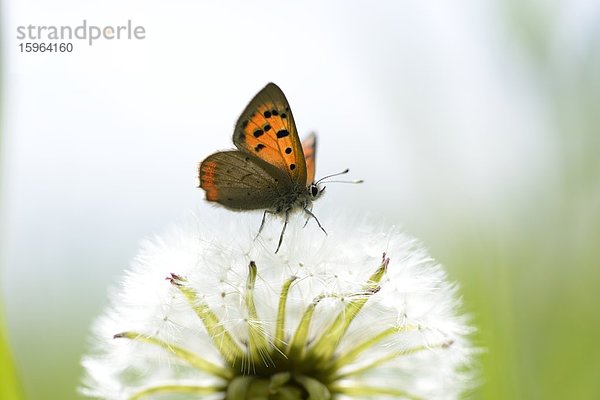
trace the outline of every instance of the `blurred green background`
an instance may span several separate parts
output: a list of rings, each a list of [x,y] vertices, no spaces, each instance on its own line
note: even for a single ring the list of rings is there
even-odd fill
[[[545,138],[553,147],[545,176],[533,186],[509,195],[488,213],[488,217],[475,223],[466,214],[462,220],[466,223],[454,235],[438,236],[436,245],[444,248],[446,262],[462,285],[467,307],[471,309],[480,330],[476,338],[488,351],[481,357],[483,385],[475,393],[477,398],[564,399],[600,399],[600,313],[598,309],[600,302],[600,21],[598,14],[590,17],[596,22],[586,39],[582,39],[579,58],[561,62],[560,51],[569,52],[556,46],[557,26],[569,5],[553,8],[533,2],[513,2],[508,3],[503,17],[512,41],[523,54],[523,67],[528,69],[532,77],[532,85],[540,97],[541,111],[553,129]]]
[[[281,8],[270,17],[278,34],[263,26],[251,35],[260,12],[240,2],[212,5],[179,1],[166,8],[161,2],[138,3],[121,9],[116,1],[84,7],[69,1],[67,16],[29,2],[3,2],[2,19],[3,114],[2,147],[2,287],[6,320],[0,340],[1,399],[16,399],[22,385],[26,399],[75,399],[90,324],[106,303],[106,288],[115,283],[143,237],[162,230],[201,200],[193,185],[194,163],[216,149],[229,147],[229,130],[245,103],[267,80],[276,80],[289,95],[297,120],[321,131],[319,169],[322,174],[348,165],[367,182],[362,188],[334,189],[322,209],[342,204],[403,225],[406,231],[420,238],[461,286],[464,306],[478,330],[472,339],[484,351],[477,357],[478,385],[464,397],[476,399],[600,399],[600,28],[600,8],[591,1],[496,1],[419,5],[414,2],[383,2],[376,8],[365,2],[289,4],[266,2],[263,9]],[[14,30],[18,24],[78,24],[84,15],[100,24],[115,24],[131,18],[146,25],[148,39],[143,43],[98,44],[68,57],[17,54]],[[255,66],[257,60],[245,57],[265,38],[294,51],[282,61],[277,51],[268,52],[269,66]],[[3,347],[6,332],[20,383],[14,384],[10,355]],[[371,139],[366,145],[346,138],[359,138],[367,130]],[[220,108],[222,122],[204,120]],[[48,86],[26,84],[30,79],[45,81]]]

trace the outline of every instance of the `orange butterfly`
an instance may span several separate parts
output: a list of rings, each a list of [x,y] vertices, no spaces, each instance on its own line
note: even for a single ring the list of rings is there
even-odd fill
[[[267,214],[284,215],[285,220],[276,251],[280,248],[291,211],[303,210],[309,218],[314,218],[321,229],[326,233],[316,217],[312,212],[312,202],[325,191],[314,181],[315,169],[316,137],[313,133],[301,143],[297,131],[289,104],[280,88],[273,83],[269,83],[250,102],[237,121],[233,136],[233,142],[238,150],[224,151],[213,154],[200,163],[199,170],[200,187],[206,191],[206,199],[220,204],[234,211],[263,209],[264,211],[258,235],[263,228]]]

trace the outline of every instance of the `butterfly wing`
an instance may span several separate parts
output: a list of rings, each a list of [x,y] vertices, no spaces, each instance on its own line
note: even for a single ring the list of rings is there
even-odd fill
[[[204,160],[199,167],[199,173],[200,187],[206,191],[206,200],[217,202],[230,209],[239,210],[270,209],[279,197],[278,193],[289,181],[285,173],[261,160],[239,151],[234,150],[215,153]]]
[[[302,141],[302,146],[305,159],[307,173],[306,182],[306,187],[314,182],[315,172],[315,165],[316,151],[317,141],[315,133],[312,133]]]
[[[305,185],[307,173],[305,159],[291,110],[285,96],[279,87],[273,83],[268,83],[251,101],[238,119],[233,136],[233,142],[238,149],[254,156],[273,166],[284,173],[292,183]]]

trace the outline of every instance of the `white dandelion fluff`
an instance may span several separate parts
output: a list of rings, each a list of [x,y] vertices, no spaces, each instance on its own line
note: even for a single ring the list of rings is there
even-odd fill
[[[458,314],[457,288],[448,282],[444,271],[414,240],[393,229],[384,231],[364,222],[346,222],[340,217],[324,218],[322,222],[328,228],[328,237],[310,227],[303,229],[304,221],[298,216],[291,218],[282,247],[278,254],[272,253],[281,227],[276,222],[268,223],[257,241],[255,215],[211,212],[222,218],[213,220],[191,216],[182,225],[165,235],[145,242],[119,288],[111,295],[111,306],[94,326],[93,350],[82,360],[86,373],[82,393],[91,397],[111,399],[298,399],[456,399],[469,385],[467,368],[472,351],[467,339],[470,329],[464,317]]]

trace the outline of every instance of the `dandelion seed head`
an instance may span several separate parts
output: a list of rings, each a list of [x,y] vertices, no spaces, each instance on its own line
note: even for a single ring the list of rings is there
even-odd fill
[[[165,234],[145,241],[118,288],[110,292],[111,305],[94,325],[93,347],[83,361],[86,372],[82,393],[100,398],[125,399],[143,393],[146,398],[153,398],[149,388],[224,388],[239,376],[267,375],[293,365],[294,386],[303,387],[303,377],[320,380],[335,399],[383,399],[385,390],[397,391],[397,397],[456,398],[468,385],[467,367],[472,353],[468,338],[471,329],[466,318],[459,314],[457,287],[449,283],[445,273],[416,240],[393,228],[385,228],[354,218],[349,221],[340,215],[320,218],[328,232],[327,237],[310,224],[305,229],[302,215],[294,215],[289,223],[281,250],[274,254],[281,226],[276,220],[268,222],[258,239],[254,240],[259,220],[255,214],[235,214],[211,210],[212,217],[190,215]],[[307,326],[306,336],[295,353],[291,343],[300,336],[301,326]],[[199,366],[199,360],[209,363],[212,367]],[[389,265],[381,255],[385,252],[390,258]],[[223,393],[215,392],[214,398],[223,398]],[[283,303],[286,311],[279,315]]]

